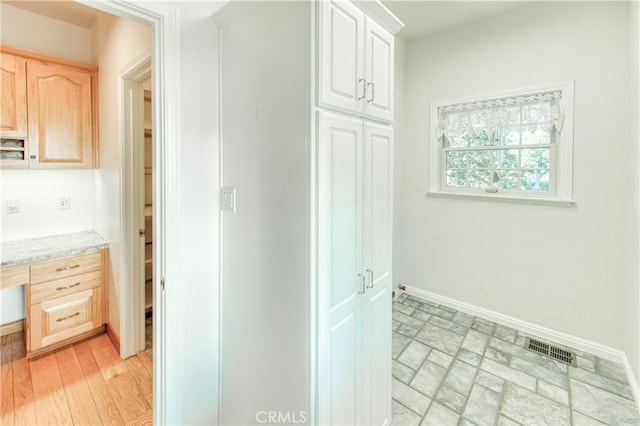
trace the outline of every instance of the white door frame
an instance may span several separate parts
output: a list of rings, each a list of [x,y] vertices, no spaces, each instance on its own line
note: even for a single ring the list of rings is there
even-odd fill
[[[175,8],[156,2],[136,2],[117,0],[74,0],[89,6],[122,17],[150,25],[153,30],[153,43],[151,55],[153,61],[152,74],[152,90],[157,101],[153,103],[154,139],[155,147],[153,159],[154,172],[153,193],[153,213],[155,225],[154,240],[154,258],[153,275],[156,281],[179,281],[180,265],[180,234],[178,226],[167,226],[179,222],[177,171],[177,142],[179,65],[178,14]],[[153,424],[176,423],[181,417],[182,390],[178,376],[180,372],[178,361],[182,356],[178,338],[179,324],[177,316],[182,302],[180,292],[176,292],[167,298],[167,290],[154,291],[154,312],[153,413]],[[124,301],[134,297],[132,287],[120,282],[119,293]],[[124,343],[130,340],[125,326],[121,332],[121,338]],[[121,324],[132,324],[133,317],[121,319]],[[175,348],[169,353],[167,347]]]
[[[120,355],[125,359],[145,349],[145,312],[144,308],[145,290],[144,244],[140,240],[139,229],[144,229],[144,203],[140,201],[144,199],[144,181],[143,177],[144,159],[144,90],[141,84],[152,75],[151,52],[147,51],[138,56],[120,71],[124,130],[123,149],[123,163],[122,198],[121,202],[123,213],[121,242],[123,241],[122,273],[126,287],[125,297],[121,302],[121,323],[120,338],[121,348]],[[144,232],[153,232],[150,228]],[[156,281],[153,288],[157,288]]]

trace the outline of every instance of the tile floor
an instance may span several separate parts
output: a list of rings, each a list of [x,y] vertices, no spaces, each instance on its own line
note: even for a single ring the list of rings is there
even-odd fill
[[[622,365],[576,350],[578,367],[571,367],[523,348],[526,335],[513,329],[405,294],[393,301],[393,424],[398,425],[629,425],[640,425],[640,416]]]

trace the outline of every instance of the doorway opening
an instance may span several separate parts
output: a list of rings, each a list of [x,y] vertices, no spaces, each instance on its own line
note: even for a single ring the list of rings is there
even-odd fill
[[[153,205],[153,147],[151,91],[152,87],[151,73],[152,67],[150,52],[144,52],[121,71],[122,81],[122,108],[124,124],[123,189],[123,209],[124,215],[123,232],[125,244],[129,245],[131,252],[129,263],[126,268],[132,297],[125,310],[126,314],[122,326],[121,357],[126,358],[144,350],[152,359],[153,260],[154,256],[153,243],[154,232],[152,219]]]
[[[143,91],[144,113],[143,117],[144,131],[144,142],[142,147],[143,167],[141,171],[143,175],[142,186],[144,196],[141,198],[143,202],[144,226],[144,268],[144,326],[145,344],[144,349],[149,358],[153,360],[153,268],[153,167],[153,132],[152,109],[152,89],[151,78],[149,78],[142,83],[143,87]]]

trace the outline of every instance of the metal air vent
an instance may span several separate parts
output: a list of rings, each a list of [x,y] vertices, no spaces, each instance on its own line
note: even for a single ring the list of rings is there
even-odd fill
[[[576,355],[574,352],[559,348],[537,340],[527,337],[525,341],[525,349],[539,353],[571,366],[575,367],[577,366]]]

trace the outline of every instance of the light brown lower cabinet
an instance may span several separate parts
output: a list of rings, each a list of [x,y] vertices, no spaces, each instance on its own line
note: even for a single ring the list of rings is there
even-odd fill
[[[107,249],[92,253],[63,258],[30,265],[30,281],[26,288],[26,310],[25,333],[27,352],[27,358],[32,358],[65,345],[104,331],[105,317],[105,302],[106,263]]]

